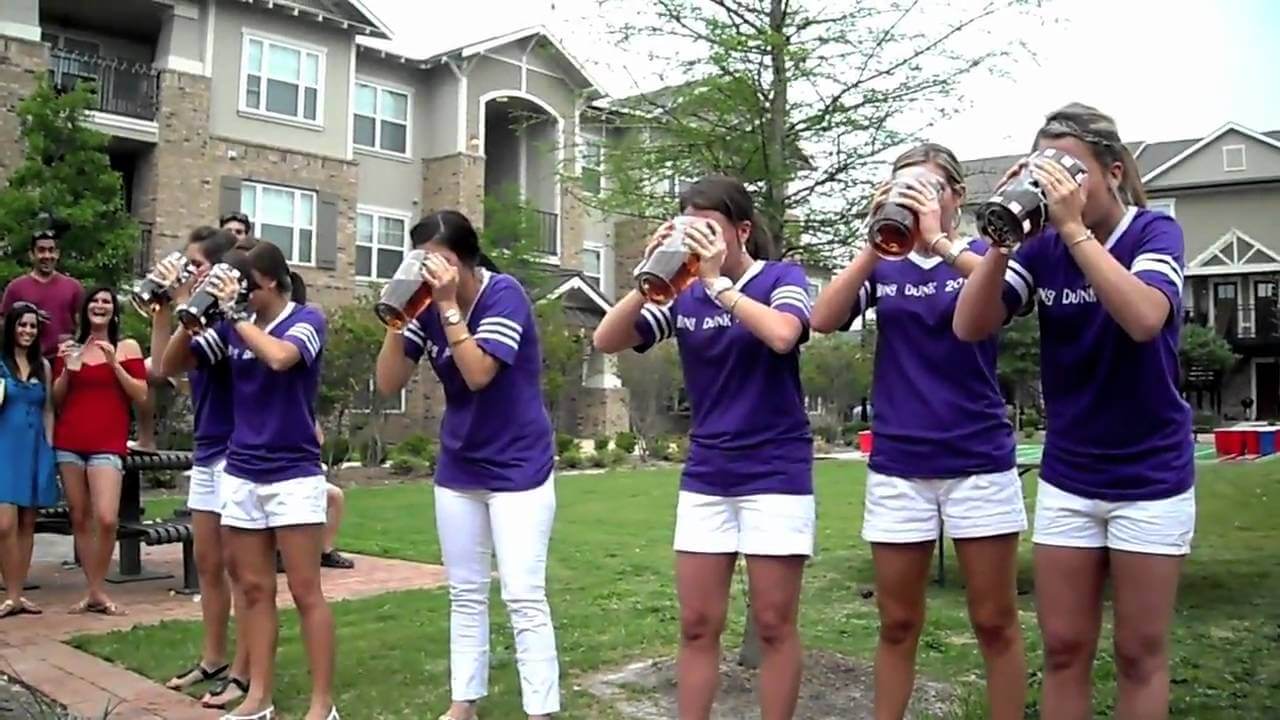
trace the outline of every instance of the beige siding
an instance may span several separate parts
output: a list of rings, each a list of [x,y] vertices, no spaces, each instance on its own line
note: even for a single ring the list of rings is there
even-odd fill
[[[1187,262],[1189,263],[1233,228],[1239,230],[1267,248],[1280,253],[1280,183],[1254,188],[1231,187],[1218,190],[1188,191],[1174,195],[1176,217],[1184,232]]]
[[[350,75],[352,37],[348,34],[318,23],[308,22],[234,3],[219,3],[217,8],[214,48],[215,61],[212,76],[211,130],[213,135],[332,157],[346,157],[348,152]],[[323,51],[322,74],[322,93],[319,116],[322,127],[317,128],[249,115],[240,111],[241,75],[244,36],[246,32],[263,35],[312,50]]]
[[[1280,177],[1280,148],[1267,144],[1231,129],[1152,179],[1150,187],[1155,190],[1162,186],[1168,187],[1219,182],[1241,182],[1255,179]],[[1223,147],[1244,145],[1246,169],[1242,171],[1224,171]]]
[[[480,57],[467,75],[468,80],[467,137],[480,137],[479,126],[485,119],[479,100],[487,94],[499,90],[519,90],[520,68],[495,59]]]

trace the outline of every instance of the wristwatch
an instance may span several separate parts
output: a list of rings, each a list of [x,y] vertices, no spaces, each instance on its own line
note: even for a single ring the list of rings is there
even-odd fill
[[[733,289],[734,285],[733,281],[726,277],[722,276],[715,279],[706,289],[709,296],[718,304],[720,304],[719,296],[729,290]]]
[[[950,266],[954,266],[959,256],[965,249],[964,247],[957,244],[953,244],[946,253],[942,254],[942,257],[945,263]]]
[[[462,323],[462,318],[461,314],[457,308],[449,308],[443,313],[442,317],[444,324],[446,327],[458,325]]]

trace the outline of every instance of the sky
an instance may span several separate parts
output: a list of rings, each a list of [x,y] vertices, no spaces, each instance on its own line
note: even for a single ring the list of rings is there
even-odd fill
[[[1280,128],[1280,0],[1046,0],[1044,5],[1058,23],[1029,32],[1024,25],[992,26],[990,37],[999,38],[1002,30],[1018,33],[1035,48],[1035,58],[1021,57],[1008,68],[1008,80],[981,74],[966,79],[962,87],[970,108],[932,129],[929,139],[948,146],[964,159],[1024,152],[1046,113],[1072,100],[1092,104],[1115,118],[1123,139],[1156,141],[1201,137],[1230,121],[1261,132]],[[638,90],[632,77],[653,78],[662,68],[638,67],[603,35],[610,18],[602,14],[598,0],[365,0],[366,4],[395,31],[394,48],[421,57],[531,25],[544,24],[612,95],[630,95]],[[645,0],[624,0],[642,12]],[[608,6],[618,13],[618,0]],[[857,0],[825,0],[829,4]]]

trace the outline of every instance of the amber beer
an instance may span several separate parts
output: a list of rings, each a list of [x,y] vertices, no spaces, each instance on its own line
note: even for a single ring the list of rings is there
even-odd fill
[[[1048,217],[1047,201],[1042,188],[1032,174],[1031,160],[1041,158],[1057,164],[1078,184],[1083,183],[1088,168],[1079,160],[1054,148],[1047,148],[1031,155],[1020,173],[999,187],[990,199],[979,207],[976,218],[979,232],[995,246],[1009,250],[1014,249],[1028,238],[1037,235],[1042,229]]]
[[[424,311],[432,300],[432,288],[423,275],[423,265],[426,255],[424,250],[414,250],[408,253],[394,275],[385,287],[375,308],[375,312],[379,320],[386,326],[397,331],[402,331],[406,325]]]
[[[664,242],[638,266],[634,274],[639,292],[651,303],[664,305],[672,301],[699,276],[700,258],[686,249],[683,243],[688,228],[695,222],[707,222],[691,216],[679,216],[673,219],[673,231]]]
[[[873,214],[869,223],[870,241],[874,249],[880,257],[889,260],[902,260],[912,252],[918,232],[918,219],[913,211],[901,203],[901,190],[910,187],[909,180],[925,184],[940,196],[944,189],[943,181],[929,169],[920,165],[913,165],[897,171],[891,179],[891,190],[885,201]]]

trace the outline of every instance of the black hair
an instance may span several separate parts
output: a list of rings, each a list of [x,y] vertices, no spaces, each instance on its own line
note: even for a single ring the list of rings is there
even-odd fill
[[[52,240],[56,247],[65,233],[70,230],[70,223],[47,212],[43,212],[36,216],[31,239],[30,251],[34,253],[38,240]]]
[[[188,245],[197,245],[201,253],[209,264],[217,264],[223,256],[237,245],[237,239],[235,235],[227,231],[209,226],[200,226],[191,231],[188,237]]]
[[[275,281],[278,291],[295,303],[304,304],[306,300],[306,286],[301,276],[291,270],[283,253],[276,244],[268,242],[262,242],[255,245],[246,255],[247,264],[249,269]]]
[[[463,265],[469,267],[482,267],[493,272],[499,272],[497,266],[480,250],[478,233],[468,218],[462,213],[455,210],[440,210],[423,217],[410,229],[410,239],[415,250],[433,241],[438,242],[455,254]]]
[[[45,323],[41,321],[38,308],[33,304],[26,302],[16,302],[4,316],[2,347],[3,361],[15,378],[20,378],[17,363],[17,345],[16,332],[17,324],[23,316],[30,314],[36,316],[37,333],[32,343],[26,350],[26,356],[32,377],[44,384],[44,361],[41,351],[41,336],[45,329]]]
[[[105,292],[109,295],[113,305],[112,314],[108,324],[108,340],[113,347],[118,345],[120,338],[120,302],[113,288],[106,286],[97,286],[85,294],[78,317],[78,327],[76,339],[76,343],[83,344],[87,341],[90,332],[89,307],[94,298],[98,295]]]
[[[234,221],[242,224],[245,228],[247,235],[252,235],[253,231],[253,224],[249,217],[244,212],[236,211],[225,214],[219,218],[218,224],[220,228],[224,226],[228,222]]]
[[[234,249],[240,251],[247,252],[263,241],[259,238],[248,235],[237,240],[234,246]]]
[[[748,253],[752,258],[769,260],[777,259],[777,249],[763,215],[756,210],[751,195],[741,181],[730,176],[713,174],[705,176],[686,187],[679,195],[680,211],[693,209],[718,212],[736,226],[744,222],[750,223],[751,227],[745,246]]]

